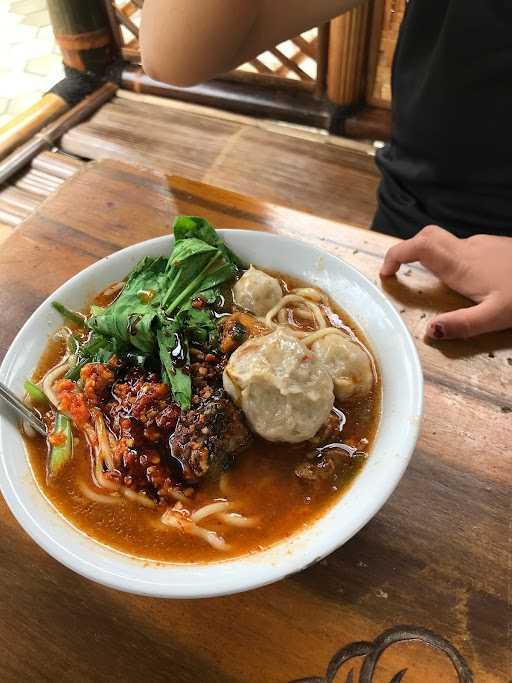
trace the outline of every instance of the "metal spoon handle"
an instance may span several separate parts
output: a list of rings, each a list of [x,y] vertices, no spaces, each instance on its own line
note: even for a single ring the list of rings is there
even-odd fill
[[[14,409],[22,418],[27,420],[32,427],[40,434],[47,437],[47,431],[43,422],[22,402],[18,399],[16,395],[1,382],[0,383],[0,397]]]

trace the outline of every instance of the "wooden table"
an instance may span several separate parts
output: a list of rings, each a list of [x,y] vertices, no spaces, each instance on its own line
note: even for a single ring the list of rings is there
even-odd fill
[[[95,682],[126,681],[196,683],[287,683],[295,679],[323,682],[330,659],[341,650],[325,681],[359,681],[360,656],[341,664],[345,656],[365,655],[368,667],[385,645],[401,640],[384,651],[373,679],[363,670],[361,682],[387,683],[406,668],[406,683],[466,681],[508,683],[512,676],[507,626],[512,624],[506,589],[510,578],[511,543],[509,530],[512,472],[512,334],[504,333],[469,342],[428,345],[421,338],[429,314],[461,305],[460,299],[414,265],[385,287],[416,340],[426,374],[426,407],[422,433],[416,453],[398,489],[380,513],[351,541],[318,565],[277,584],[245,594],[202,601],[165,601],[124,595],[80,578],[43,553],[21,530],[4,505],[0,502],[0,679],[5,683],[24,681]],[[70,180],[6,241],[0,254],[0,358],[24,320],[49,293],[79,270],[118,248],[168,232],[175,213],[203,214],[219,227],[243,227],[289,234],[340,256],[377,282],[381,260],[392,239],[175,177],[171,178],[111,161],[92,164]],[[449,656],[458,661],[456,674]]]

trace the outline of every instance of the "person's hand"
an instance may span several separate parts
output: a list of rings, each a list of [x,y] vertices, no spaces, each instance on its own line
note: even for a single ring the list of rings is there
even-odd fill
[[[489,332],[512,328],[512,238],[483,235],[460,239],[438,226],[427,226],[413,238],[393,246],[387,253],[381,271],[381,277],[393,276],[404,263],[419,262],[452,289],[474,301],[478,305],[438,315],[431,320],[427,328],[427,336],[437,339],[466,338]]]

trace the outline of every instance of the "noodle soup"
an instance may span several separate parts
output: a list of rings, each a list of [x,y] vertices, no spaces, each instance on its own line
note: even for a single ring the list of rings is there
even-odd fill
[[[31,402],[48,425],[48,440],[32,435],[25,438],[37,481],[49,500],[74,526],[98,541],[130,555],[168,562],[208,562],[260,551],[310,525],[343,495],[366,462],[378,424],[381,390],[378,370],[364,336],[351,319],[322,292],[286,276],[236,264],[232,276],[211,288],[196,289],[175,307],[161,296],[163,265],[147,264],[98,295],[83,315],[63,310],[67,322],[43,355],[31,385],[45,396],[30,393]],[[125,320],[130,328],[123,339]],[[167,314],[158,319],[164,305]]]

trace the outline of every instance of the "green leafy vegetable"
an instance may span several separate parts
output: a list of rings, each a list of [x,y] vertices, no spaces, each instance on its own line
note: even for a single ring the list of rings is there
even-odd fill
[[[187,410],[191,407],[192,388],[190,375],[185,372],[183,368],[188,365],[190,361],[188,345],[183,334],[180,332],[178,323],[174,322],[157,330],[157,335],[160,359],[163,367],[163,378],[166,383],[170,385],[175,399],[183,410]]]
[[[211,274],[221,258],[220,254],[214,249],[209,247],[209,253],[202,252],[197,254],[190,254],[185,261],[178,261],[173,264],[169,271],[170,286],[166,292],[162,303],[165,310],[169,314],[178,309],[186,299],[193,295],[199,289],[203,288],[202,284],[206,277]],[[180,250],[180,245],[176,245],[176,250]]]
[[[167,262],[166,258],[152,258],[146,257],[137,266],[130,276],[121,294],[111,305],[104,308],[93,306],[91,310],[92,315],[87,322],[88,327],[103,337],[113,338],[146,353],[151,353],[155,346],[155,337],[153,326],[161,304],[161,295],[166,285],[166,279],[165,270]],[[153,296],[145,298],[141,296],[142,292],[152,292]]]
[[[173,227],[173,232],[175,237],[176,243],[186,239],[197,238],[217,248],[223,255],[226,262],[231,263],[238,267],[243,265],[236,255],[227,247],[222,239],[217,233],[212,225],[205,218],[190,216],[180,216],[176,218]]]
[[[30,397],[34,401],[38,403],[45,404],[50,403],[46,395],[42,390],[29,380],[26,380],[24,384],[25,391]]]
[[[127,347],[115,338],[109,338],[103,335],[91,332],[87,340],[81,344],[75,353],[75,365],[66,373],[65,378],[76,382],[80,377],[80,372],[83,367],[90,363],[107,363],[115,354],[121,355]]]
[[[65,464],[71,460],[73,453],[73,443],[72,424],[70,419],[66,416],[59,412],[57,415],[53,435],[60,437],[62,442],[52,445],[48,462],[49,472],[50,476],[55,476],[59,474]]]
[[[77,364],[66,376],[71,379],[77,379],[83,366],[90,362],[105,362],[115,354],[135,360],[136,364],[146,365],[156,355],[160,363],[163,380],[170,385],[175,399],[184,410],[190,406],[192,394],[191,381],[187,372],[189,363],[189,342],[211,348],[218,343],[217,323],[212,308],[220,297],[219,286],[235,278],[241,263],[205,218],[179,216],[174,223],[175,243],[168,258],[145,257],[131,273],[119,297],[107,307],[91,307],[91,315],[85,324],[92,331],[87,341],[81,345],[76,354]]]
[[[78,313],[72,311],[59,302],[55,301],[51,304],[64,318],[82,327],[84,326],[85,320],[83,316]]]
[[[217,344],[219,334],[217,324],[210,310],[204,309],[199,310],[191,308],[187,313],[185,325],[189,337],[192,341],[209,348]]]
[[[169,260],[169,270],[173,275],[173,284],[176,276],[178,285],[166,293],[164,304],[167,313],[171,313],[176,310],[189,298],[201,289],[206,290],[219,285],[235,277],[241,264],[235,254],[228,248],[212,226],[205,219],[197,217],[181,216],[175,220],[173,228],[175,239],[175,245]],[[188,281],[184,289],[179,293],[179,286]],[[179,276],[179,271],[183,272],[183,276]],[[203,245],[200,250],[199,244]]]

